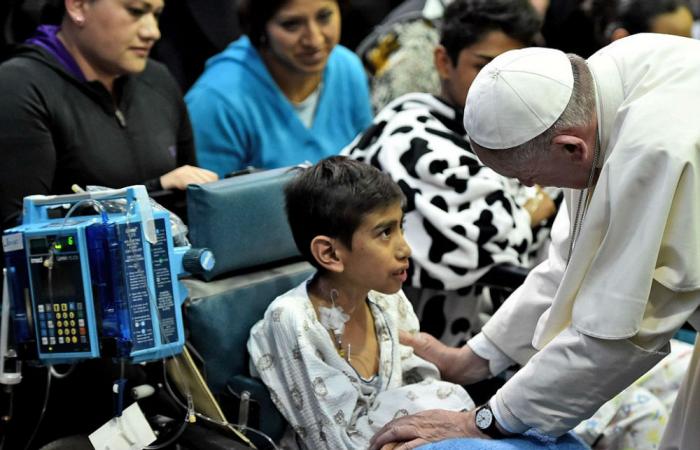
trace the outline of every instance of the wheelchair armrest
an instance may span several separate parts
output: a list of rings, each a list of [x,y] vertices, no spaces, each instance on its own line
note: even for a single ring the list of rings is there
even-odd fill
[[[225,391],[221,396],[220,403],[225,415],[231,422],[236,423],[239,419],[238,415],[241,395],[246,390],[250,395],[250,409],[248,415],[248,426],[258,429],[278,443],[286,428],[286,421],[272,401],[268,389],[260,379],[238,374],[232,377],[227,381]],[[260,412],[264,412],[264,417]]]

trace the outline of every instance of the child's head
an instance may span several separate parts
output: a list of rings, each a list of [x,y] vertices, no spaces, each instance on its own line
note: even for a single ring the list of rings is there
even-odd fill
[[[434,49],[434,61],[441,83],[440,96],[461,110],[465,108],[465,100],[469,89],[479,71],[493,58],[509,50],[525,47],[532,44],[540,30],[541,20],[529,0],[455,0],[445,8],[441,29],[440,44]]]
[[[339,239],[348,249],[352,250],[352,237],[366,215],[404,202],[404,196],[397,184],[386,174],[367,164],[340,156],[333,156],[322,160],[310,167],[301,169],[285,188],[287,216],[296,245],[304,257],[318,269],[322,269],[311,252],[311,243],[314,238],[321,235]]]

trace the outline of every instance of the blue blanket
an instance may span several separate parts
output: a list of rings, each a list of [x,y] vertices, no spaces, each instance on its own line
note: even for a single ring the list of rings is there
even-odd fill
[[[512,438],[499,440],[481,439],[468,439],[462,438],[445,440],[437,443],[429,444],[419,447],[420,450],[533,450],[590,450],[590,447],[570,433],[563,436],[557,439],[546,437],[533,432],[529,432],[524,435]]]

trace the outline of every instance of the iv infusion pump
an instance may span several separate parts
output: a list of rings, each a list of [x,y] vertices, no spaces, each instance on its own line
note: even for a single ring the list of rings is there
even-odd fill
[[[58,196],[31,196],[24,198],[23,224],[5,231],[2,239],[5,253],[6,282],[9,295],[10,326],[19,358],[38,360],[43,364],[70,363],[89,358],[106,357],[123,358],[131,362],[150,361],[180,353],[184,344],[184,336],[181,305],[188,293],[177,277],[186,272],[195,273],[211,269],[213,265],[212,253],[205,249],[193,249],[188,245],[174,246],[168,211],[153,210],[144,186],[132,186],[124,189]],[[65,217],[51,218],[51,210],[60,205],[77,205],[88,202],[98,207],[93,215],[70,215],[71,208]],[[126,202],[122,212],[106,212],[100,203],[115,200]]]

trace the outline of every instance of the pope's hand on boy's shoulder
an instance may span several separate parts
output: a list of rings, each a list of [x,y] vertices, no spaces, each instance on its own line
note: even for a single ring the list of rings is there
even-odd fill
[[[466,412],[433,409],[395,419],[388,423],[374,435],[370,442],[370,450],[383,450],[387,449],[400,450],[410,450],[429,443],[436,442],[446,439],[470,437],[487,439],[489,438],[475,427],[474,410]]]
[[[488,378],[490,374],[488,360],[480,357],[474,353],[467,344],[460,348],[447,346],[431,335],[424,332],[413,334],[400,330],[399,339],[401,344],[413,347],[415,354],[424,359],[431,362],[437,366],[443,380],[463,385],[471,384]]]

